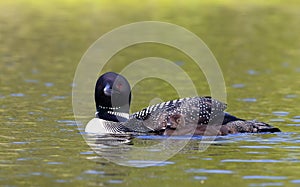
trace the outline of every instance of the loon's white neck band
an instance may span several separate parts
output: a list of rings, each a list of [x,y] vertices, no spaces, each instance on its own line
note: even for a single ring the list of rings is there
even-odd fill
[[[105,107],[100,105],[98,106],[100,109],[109,110],[116,110],[122,108],[120,107]]]
[[[129,113],[117,112],[111,111],[107,111],[107,113],[117,116],[122,117],[128,119],[129,119]],[[100,112],[96,112],[95,115],[97,117],[98,117],[98,113]]]

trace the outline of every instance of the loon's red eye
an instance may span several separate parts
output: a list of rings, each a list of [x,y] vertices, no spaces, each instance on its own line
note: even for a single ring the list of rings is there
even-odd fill
[[[120,90],[122,89],[123,85],[124,84],[118,83],[116,86],[117,89]]]

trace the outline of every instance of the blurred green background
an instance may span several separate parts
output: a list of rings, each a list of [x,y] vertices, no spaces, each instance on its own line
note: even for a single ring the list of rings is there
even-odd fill
[[[72,82],[75,69],[83,54],[94,41],[104,34],[119,26],[139,21],[151,20],[169,22],[184,27],[194,33],[206,43],[217,59],[222,69],[228,90],[228,99],[234,98],[247,92],[248,97],[258,97],[264,101],[268,101],[273,92],[283,95],[296,93],[299,85],[298,73],[299,47],[299,3],[295,1],[246,1],[240,2],[231,0],[227,1],[148,1],[144,2],[134,1],[118,1],[114,2],[106,1],[24,1],[20,1],[1,1],[0,21],[1,35],[1,68],[3,72],[2,85],[3,91],[10,88],[15,81],[23,77],[33,78],[32,71],[41,69],[47,70],[37,76],[44,79],[52,79],[52,73],[57,77],[54,81],[60,84],[68,84]],[[157,56],[161,55],[175,61],[189,61],[179,55],[177,51],[166,48],[162,51],[160,47],[150,45],[146,47],[138,47],[122,52],[113,59],[117,65],[112,65],[110,70],[119,71],[118,64],[125,63],[147,56]],[[198,90],[200,95],[209,95],[206,82],[202,81],[204,86],[199,86]],[[232,91],[231,85],[240,83],[247,84],[246,88]],[[247,72],[254,73],[261,71],[260,76],[248,76]],[[283,103],[271,110],[279,110]],[[136,111],[137,104],[133,103],[133,110]],[[3,76],[7,74],[12,74],[15,76]],[[69,88],[65,91],[70,92]]]

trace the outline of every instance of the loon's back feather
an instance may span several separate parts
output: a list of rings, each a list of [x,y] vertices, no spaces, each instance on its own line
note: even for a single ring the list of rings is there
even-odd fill
[[[184,113],[195,114],[194,118],[195,117],[199,116],[198,123],[199,124],[207,124],[212,120],[217,119],[221,117],[223,118],[225,114],[224,111],[227,107],[227,105],[226,104],[214,99],[210,97],[187,97],[189,98],[184,98],[165,102],[150,106],[141,110],[141,111],[137,112],[129,116],[130,119],[134,118],[142,120],[147,120],[152,114],[152,117],[161,112],[166,112],[170,115],[174,114],[175,113]]]

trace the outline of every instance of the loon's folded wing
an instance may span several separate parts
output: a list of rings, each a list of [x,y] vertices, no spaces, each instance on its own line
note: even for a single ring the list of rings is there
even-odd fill
[[[170,115],[178,113],[185,114],[190,116],[192,115],[195,117],[199,116],[198,124],[206,124],[211,120],[215,118],[220,116],[224,116],[224,112],[222,112],[226,109],[227,105],[226,104],[214,99],[210,97],[192,97],[190,98],[186,98],[175,100],[165,102],[150,106],[141,110],[141,111],[137,112],[133,114],[128,118],[132,119],[133,118],[142,120],[146,120],[151,116],[160,115],[158,114],[163,112],[163,113],[167,112]]]

